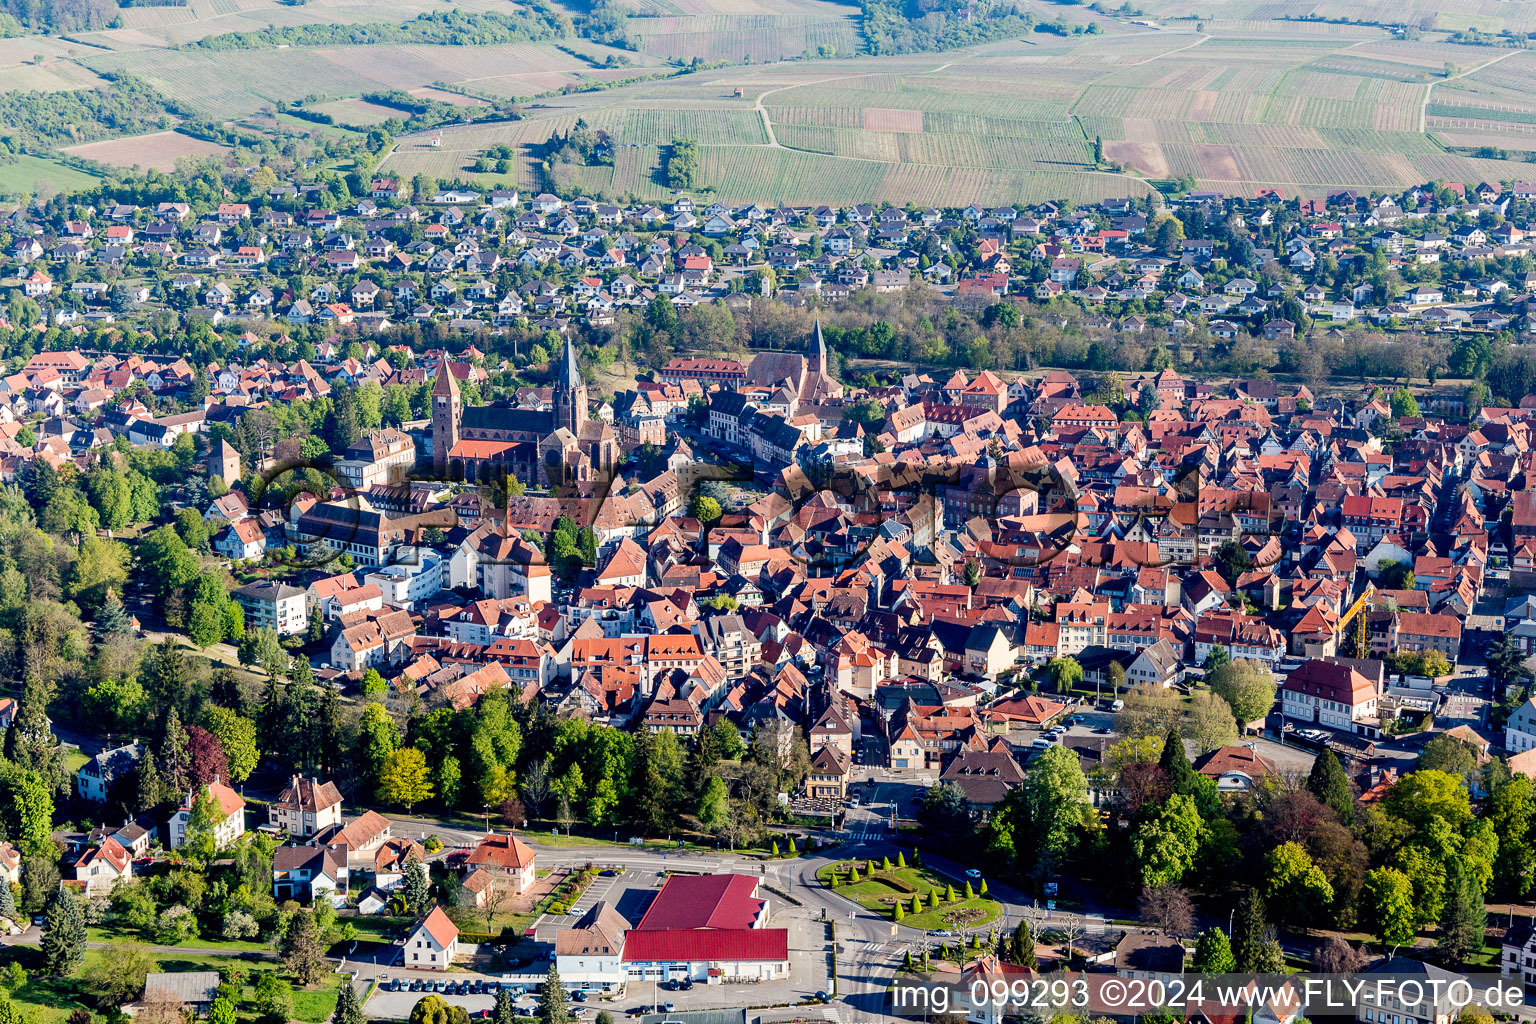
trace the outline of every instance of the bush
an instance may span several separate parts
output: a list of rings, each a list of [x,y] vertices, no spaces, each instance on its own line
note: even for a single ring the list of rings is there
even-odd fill
[[[155,942],[162,945],[175,945],[194,939],[198,936],[197,916],[185,905],[177,904],[165,910],[158,916],[155,926]]]
[[[259,933],[259,924],[250,914],[240,910],[231,910],[224,918],[222,925],[222,934],[224,939],[232,940],[255,939]]]

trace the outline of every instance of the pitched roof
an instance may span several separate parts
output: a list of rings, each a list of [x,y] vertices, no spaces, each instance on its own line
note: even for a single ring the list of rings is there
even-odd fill
[[[287,809],[294,809],[310,813],[341,804],[342,798],[333,782],[321,783],[317,778],[294,775],[291,779],[290,785],[283,790],[274,806]]]
[[[432,938],[441,946],[445,948],[451,947],[457,940],[459,932],[457,927],[446,914],[440,906],[435,908],[419,923],[413,931],[425,929]]]
[[[505,870],[516,870],[532,865],[536,852],[525,843],[511,834],[492,834],[485,837],[467,857],[465,863],[470,866],[487,866]]]
[[[637,931],[692,929],[750,929],[762,911],[765,901],[754,896],[758,880],[740,873],[702,876],[673,875],[669,877],[636,927]]]

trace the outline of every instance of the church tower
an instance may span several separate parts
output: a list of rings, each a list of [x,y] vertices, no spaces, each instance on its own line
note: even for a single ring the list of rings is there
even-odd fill
[[[565,428],[577,439],[581,438],[583,428],[588,418],[588,399],[587,388],[581,376],[573,343],[567,339],[564,353],[557,374],[553,391],[554,429]]]
[[[448,471],[449,453],[460,439],[461,407],[460,389],[445,357],[440,363],[431,394],[431,424],[434,465],[439,476],[446,476]]]
[[[829,376],[827,348],[819,318],[814,323],[813,332],[807,346],[806,356],[807,362],[807,375],[818,374],[824,377]]]

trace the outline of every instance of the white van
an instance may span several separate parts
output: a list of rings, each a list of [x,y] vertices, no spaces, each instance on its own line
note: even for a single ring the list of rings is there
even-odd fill
[[[1111,710],[1117,713],[1123,710],[1124,706],[1124,701],[1116,698],[1111,705]]]
[[[1042,736],[1034,740],[1031,745],[1034,749],[1041,750],[1048,749],[1056,745],[1054,737],[1046,737]]]

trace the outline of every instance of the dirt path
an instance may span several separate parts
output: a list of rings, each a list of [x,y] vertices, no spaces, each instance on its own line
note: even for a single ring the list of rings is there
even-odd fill
[[[773,125],[766,109],[763,104],[763,99],[769,95],[802,87],[823,84],[830,82],[877,76],[877,72],[862,72],[836,75],[804,82],[799,82],[767,90],[759,94],[755,99],[754,108],[760,115],[769,141],[768,147],[780,149],[794,149],[782,145],[777,138]],[[913,74],[936,74],[954,65],[957,61],[951,60],[932,68]],[[833,156],[836,154],[817,154],[824,156]]]
[[[1452,76],[1427,83],[1419,114],[1418,132],[1422,134],[1426,132],[1427,107],[1430,104],[1433,90],[1436,85],[1466,77],[1483,70],[1501,61],[1524,51],[1520,50],[1510,50],[1476,67]]]

